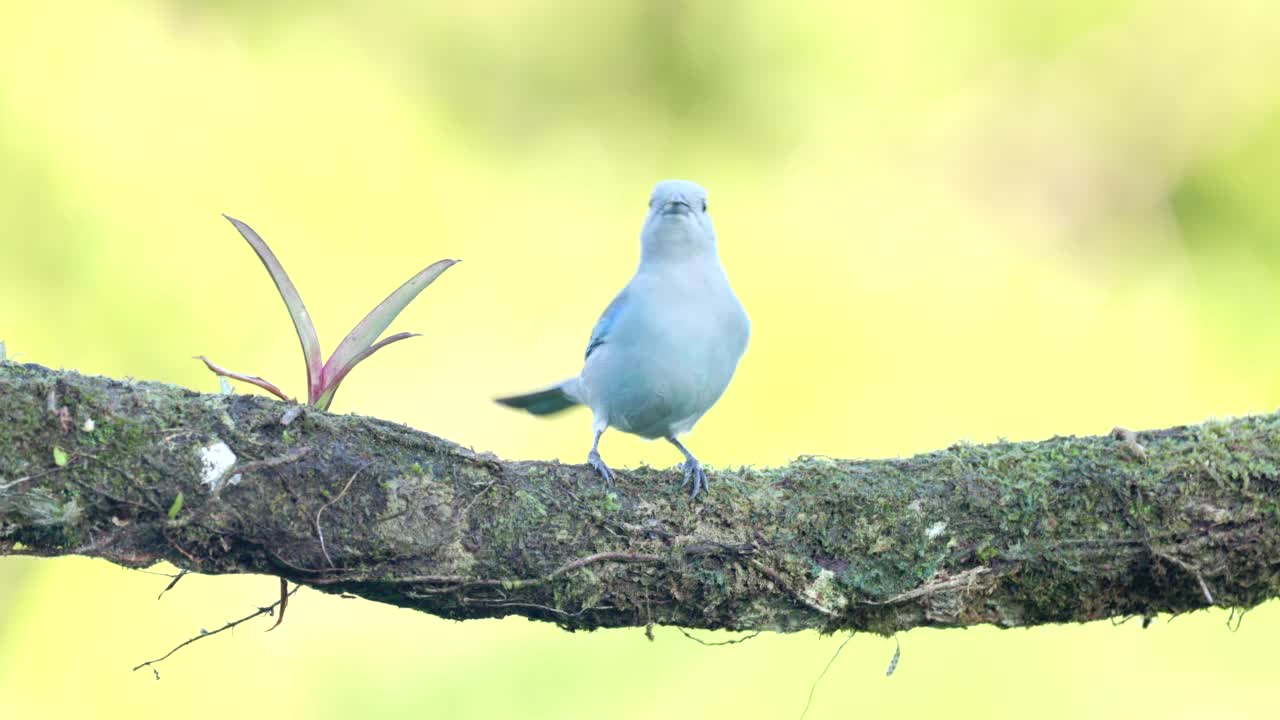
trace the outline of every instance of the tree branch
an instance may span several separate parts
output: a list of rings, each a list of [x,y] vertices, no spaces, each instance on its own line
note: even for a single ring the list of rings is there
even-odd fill
[[[604,487],[586,466],[502,460],[399,425],[371,418],[290,412],[293,406],[263,397],[208,395],[157,383],[116,380],[11,363],[0,365],[0,555],[91,555],[136,568],[163,560],[200,573],[267,573],[328,592],[350,593],[455,619],[524,615],[573,629],[657,624],[747,630],[861,630],[888,633],[916,626],[1026,625],[1187,611],[1212,605],[1246,609],[1280,592],[1280,417],[1271,415],[1139,433],[977,446],[963,444],[910,458],[859,462],[805,456],[782,468],[714,472],[710,496],[692,502],[678,489],[676,472],[645,469],[622,472],[615,488]]]

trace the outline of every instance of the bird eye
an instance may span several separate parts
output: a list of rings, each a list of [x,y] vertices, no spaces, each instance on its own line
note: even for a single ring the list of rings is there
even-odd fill
[[[702,201],[702,212],[706,213],[707,209],[707,200],[704,198]]]

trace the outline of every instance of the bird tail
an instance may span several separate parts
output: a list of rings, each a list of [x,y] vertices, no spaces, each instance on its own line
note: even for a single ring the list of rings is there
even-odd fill
[[[548,415],[563,411],[582,402],[579,393],[579,383],[578,378],[572,378],[549,388],[521,395],[495,398],[496,402],[514,408],[525,410],[534,415]]]

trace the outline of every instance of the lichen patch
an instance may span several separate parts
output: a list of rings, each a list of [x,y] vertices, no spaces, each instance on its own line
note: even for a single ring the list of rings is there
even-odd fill
[[[216,492],[226,485],[234,485],[240,481],[240,475],[236,474],[226,479],[225,474],[236,462],[237,456],[225,442],[218,441],[199,449],[203,468],[201,482],[209,487],[211,492]]]

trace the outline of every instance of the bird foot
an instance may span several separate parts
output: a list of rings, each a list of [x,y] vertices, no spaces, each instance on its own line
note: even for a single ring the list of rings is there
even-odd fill
[[[683,470],[684,480],[681,487],[687,485],[692,481],[693,485],[691,499],[696,498],[701,490],[705,489],[709,490],[708,479],[705,471],[701,465],[697,460],[690,457],[683,465]]]
[[[612,485],[613,479],[613,472],[606,465],[597,451],[593,450],[589,453],[587,461],[589,466],[597,471],[607,485]]]

